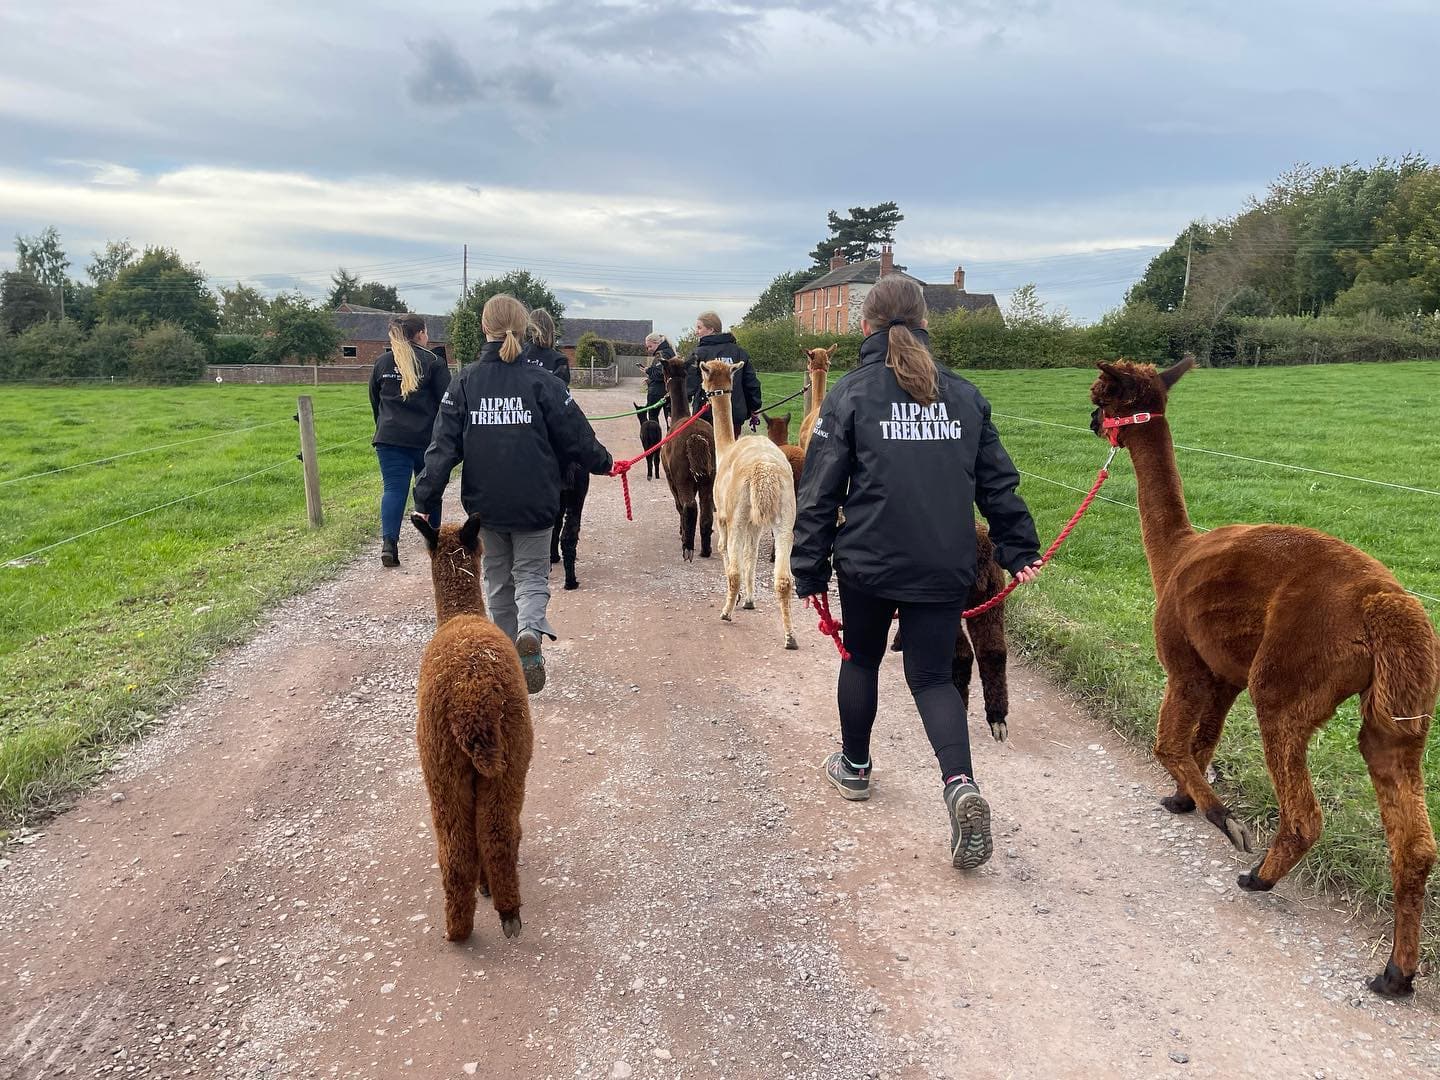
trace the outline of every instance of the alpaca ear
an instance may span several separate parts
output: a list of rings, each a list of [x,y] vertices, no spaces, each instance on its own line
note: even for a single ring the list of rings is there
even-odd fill
[[[467,519],[460,531],[460,540],[466,551],[473,555],[477,552],[479,541],[479,535],[482,524],[480,515],[472,514]]]
[[[1097,369],[1103,374],[1117,380],[1121,379],[1124,373],[1115,364],[1101,361],[1097,363]]]
[[[737,371],[745,366],[746,361],[740,361],[734,363],[731,368],[732,372]]]
[[[832,358],[839,347],[839,343],[837,340],[832,346],[825,350],[824,350],[828,359]]]
[[[423,535],[429,551],[433,553],[437,549],[439,536],[438,531],[430,522],[426,516],[417,512],[412,514],[410,519],[415,528]]]
[[[1178,363],[1159,373],[1162,382],[1169,390],[1184,375],[1194,367],[1196,362],[1194,355],[1187,353]]]

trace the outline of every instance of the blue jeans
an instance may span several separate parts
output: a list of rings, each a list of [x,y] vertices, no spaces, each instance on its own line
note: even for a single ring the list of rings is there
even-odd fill
[[[383,487],[381,503],[381,538],[398,540],[406,503],[409,497],[413,478],[423,472],[425,449],[378,444],[375,448],[379,462]],[[440,524],[441,500],[438,496],[431,506],[418,508],[429,515],[432,524],[437,528]]]

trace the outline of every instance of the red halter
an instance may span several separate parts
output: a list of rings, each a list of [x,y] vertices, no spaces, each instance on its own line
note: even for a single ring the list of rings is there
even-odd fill
[[[1127,426],[1144,424],[1164,415],[1163,413],[1140,412],[1129,416],[1112,418],[1108,417],[1102,418],[1102,428],[1105,432],[1112,447],[1119,447],[1118,429]]]

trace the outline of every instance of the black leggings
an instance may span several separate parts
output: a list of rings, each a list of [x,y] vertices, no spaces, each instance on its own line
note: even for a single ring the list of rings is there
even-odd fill
[[[879,667],[886,651],[893,617],[898,608],[904,642],[903,661],[907,682],[940,765],[942,779],[958,775],[973,776],[965,702],[953,683],[955,648],[965,602],[935,604],[901,603],[874,597],[846,585],[842,579],[839,589],[845,644],[853,659],[842,662],[837,690],[844,755],[854,766],[869,763],[871,732],[877,712]]]

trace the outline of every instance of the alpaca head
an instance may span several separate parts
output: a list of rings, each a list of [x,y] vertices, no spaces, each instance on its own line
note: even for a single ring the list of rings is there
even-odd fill
[[[416,513],[411,516],[412,523],[425,539],[432,565],[432,579],[438,621],[442,623],[456,614],[486,614],[480,563],[482,550],[479,534],[482,523],[478,515],[470,515],[463,525],[448,523],[436,529],[423,514]]]
[[[838,349],[839,343],[837,342],[827,349],[820,348],[805,350],[805,354],[807,361],[807,370],[814,372],[827,372],[834,355]]]
[[[1180,362],[1162,371],[1149,364],[1140,364],[1128,361],[1102,362],[1097,365],[1101,374],[1092,385],[1090,396],[1095,407],[1091,417],[1091,431],[1103,437],[1102,419],[1129,416],[1144,412],[1160,415],[1164,414],[1169,392],[1176,382],[1195,365],[1194,357],[1187,354]],[[1121,446],[1133,428],[1119,428]]]
[[[703,389],[708,393],[727,393],[732,390],[734,374],[744,366],[744,361],[733,363],[726,360],[702,361],[700,365]]]
[[[788,443],[788,432],[791,419],[791,412],[781,416],[772,416],[762,412],[767,425],[767,435],[770,440],[777,445],[782,446]]]

